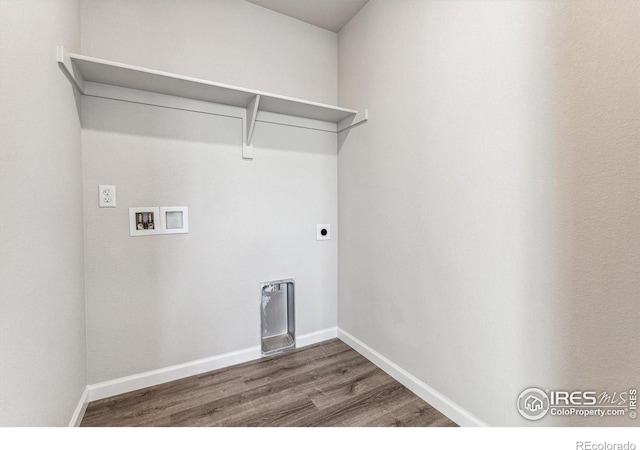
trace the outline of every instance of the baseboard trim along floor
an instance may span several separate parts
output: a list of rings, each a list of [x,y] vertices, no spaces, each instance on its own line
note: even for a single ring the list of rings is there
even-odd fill
[[[89,403],[80,427],[287,427],[457,427],[454,422],[420,398],[346,343],[336,337],[316,344],[166,383]]]
[[[385,372],[401,384],[462,427],[483,427],[490,426],[436,390],[426,384],[410,373],[400,367],[356,338],[340,328],[338,330],[338,338],[360,353]]]
[[[89,402],[142,389],[156,385],[258,359],[261,357],[260,346],[249,348],[142,373],[90,385],[84,391],[69,425],[73,427],[80,425],[83,416]],[[461,426],[489,426],[466,410],[365,344],[361,341],[345,331],[336,327],[332,327],[303,335],[297,337],[297,347],[300,348],[338,337],[408,389]]]
[[[86,410],[89,403],[89,390],[86,386],[71,419],[68,426],[71,427],[79,427],[80,425]]]
[[[258,359],[262,356],[260,346],[249,348],[197,360],[103,382],[88,385],[79,402],[69,426],[79,426],[80,422],[89,402],[141,389],[191,376]],[[296,340],[296,347],[300,348],[328,340],[337,337],[337,327],[329,328],[298,336]]]

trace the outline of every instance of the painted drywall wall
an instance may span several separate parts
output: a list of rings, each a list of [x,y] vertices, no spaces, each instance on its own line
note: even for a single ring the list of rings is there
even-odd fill
[[[638,343],[640,283],[639,94],[640,79],[639,48],[640,11],[638,2],[472,1],[370,1],[339,34],[339,102],[370,111],[369,124],[351,133],[339,152],[339,326],[489,425],[635,425],[639,422],[624,418],[584,419],[547,417],[535,423],[524,420],[515,409],[517,395],[526,388],[627,391],[640,377]]]
[[[330,104],[337,104],[337,34],[285,16],[247,2],[235,0],[204,1],[200,0],[163,1],[145,0],[132,2],[127,0],[104,1],[82,0],[82,52],[87,55],[210,80],[218,82]]]
[[[86,386],[86,363],[84,309],[83,230],[80,124],[73,91],[70,84],[56,65],[56,44],[62,44],[78,51],[80,36],[79,1],[58,1],[52,2],[3,0],[0,4],[0,352],[0,426],[60,426],[68,424]]]
[[[640,31],[640,1],[601,2],[565,2],[561,5],[551,5],[548,23],[548,39],[557,44],[553,53],[554,99],[554,145],[557,177],[556,200],[558,206],[557,249],[559,292],[555,319],[563,328],[556,343],[564,356],[560,378],[564,385],[619,392],[637,387],[640,379],[640,293]],[[626,416],[618,420],[612,418],[575,420],[566,418],[563,424],[640,426],[640,420],[631,420]]]
[[[337,170],[336,137],[334,133],[257,122],[254,136],[255,160],[241,159],[241,119],[86,97],[82,98],[85,201],[87,328],[90,384],[260,345],[260,282],[293,277],[296,282],[296,330],[299,335],[337,326],[337,241],[316,241],[316,223],[337,223]],[[189,210],[189,234],[129,237],[129,206],[187,206]],[[117,185],[117,209],[98,209],[98,184]]]
[[[94,98],[82,97],[88,365],[90,384],[255,346],[260,344],[260,282],[292,277],[296,280],[296,331],[299,335],[337,326],[337,227],[332,241],[316,242],[316,223],[337,224],[337,158],[335,133],[258,122],[254,134],[255,160],[241,159],[242,125],[241,119]],[[83,53],[325,102],[335,102],[337,87],[337,35],[243,2],[142,2],[82,2]],[[189,206],[190,234],[152,237],[129,237],[128,208],[136,206]],[[117,185],[117,209],[98,209],[98,184]]]

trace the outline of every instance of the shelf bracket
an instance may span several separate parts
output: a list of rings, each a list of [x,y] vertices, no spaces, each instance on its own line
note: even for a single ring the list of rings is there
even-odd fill
[[[344,119],[338,123],[338,133],[349,130],[356,127],[360,126],[368,121],[369,117],[368,109],[364,109],[362,116],[355,115],[351,117]]]
[[[74,88],[78,90],[80,94],[84,94],[84,79],[81,73],[75,69],[74,65],[69,56],[62,45],[57,45],[57,59],[58,65],[64,74],[68,79],[71,83]]]
[[[260,99],[260,95],[255,95],[246,108],[246,112],[243,118],[243,150],[242,155],[243,159],[253,159],[253,136]]]
[[[338,144],[337,147],[339,153],[342,148],[350,132],[350,130],[361,125],[362,125],[368,121],[369,117],[368,109],[364,109],[363,115],[359,113],[338,122],[337,131]]]

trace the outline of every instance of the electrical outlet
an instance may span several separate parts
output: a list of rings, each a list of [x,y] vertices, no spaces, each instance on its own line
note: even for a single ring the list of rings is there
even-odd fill
[[[116,207],[116,185],[99,185],[99,208],[111,208]]]

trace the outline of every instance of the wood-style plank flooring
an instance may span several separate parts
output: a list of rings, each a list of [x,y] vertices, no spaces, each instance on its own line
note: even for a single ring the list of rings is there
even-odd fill
[[[335,339],[322,343],[270,357],[112,397],[90,403],[80,425],[87,427],[110,426],[122,427],[137,426],[243,426],[296,426],[456,426],[452,421],[411,392],[342,341]]]

